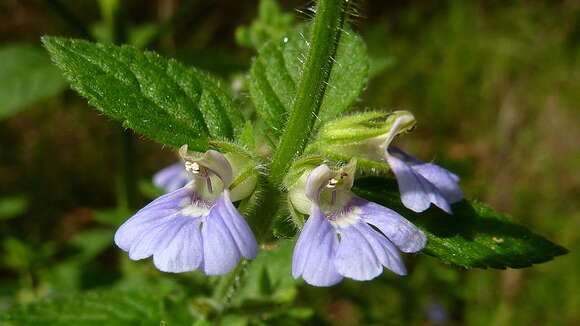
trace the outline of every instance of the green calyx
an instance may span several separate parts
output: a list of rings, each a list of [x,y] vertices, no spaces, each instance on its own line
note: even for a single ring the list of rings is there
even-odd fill
[[[415,118],[409,111],[396,111],[389,113],[370,111],[350,115],[336,119],[322,126],[317,139],[306,151],[311,154],[318,153],[328,160],[338,162],[347,162],[354,158],[358,159],[359,170],[365,171],[371,174],[381,174],[388,172],[389,168],[385,161],[385,154],[387,149],[394,137],[402,133],[412,130],[415,125]]]
[[[386,139],[389,134],[393,132],[393,136],[411,130],[415,124],[415,119],[411,112],[405,111],[396,111],[388,113],[377,111],[369,111],[345,116],[329,122],[322,127],[319,134],[318,141],[333,145],[334,144],[343,145],[370,140],[382,136]]]

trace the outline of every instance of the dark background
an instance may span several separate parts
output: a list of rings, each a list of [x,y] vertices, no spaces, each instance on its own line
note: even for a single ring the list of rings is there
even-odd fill
[[[359,283],[347,281],[332,289],[302,288],[298,298],[307,297],[316,308],[315,319],[333,325],[435,324],[436,318],[428,313],[443,308],[450,324],[489,325],[572,325],[580,323],[580,258],[578,254],[580,211],[580,90],[580,1],[448,1],[359,1],[352,16],[354,27],[366,39],[370,55],[384,61],[387,68],[371,80],[357,107],[412,110],[418,121],[417,129],[406,140],[405,148],[425,160],[434,159],[463,177],[462,186],[468,197],[490,204],[495,209],[512,215],[513,219],[571,250],[569,254],[544,264],[520,270],[466,270],[442,264],[423,254],[412,261],[413,274],[402,280],[386,273],[374,282]],[[0,213],[0,265],[0,313],[15,304],[35,302],[42,298],[126,284],[128,261],[111,242],[115,224],[126,218],[116,208],[116,181],[121,165],[119,124],[94,110],[72,90],[30,105],[15,115],[0,120]],[[254,51],[238,45],[234,36],[237,26],[250,24],[256,15],[257,1],[195,1],[170,29],[147,48],[219,75],[226,80],[244,77]],[[53,35],[86,38],[82,30],[66,21],[51,1],[0,0],[0,45],[17,43],[39,44],[40,35]],[[154,172],[176,160],[173,152],[134,134],[136,157],[134,167],[139,179],[138,207],[150,200],[153,192],[148,180]],[[134,27],[166,20],[179,6],[180,0],[138,1],[128,1],[126,25]],[[101,18],[97,1],[62,1],[97,33]],[[281,6],[301,21],[309,20],[308,4],[301,1],[282,1]],[[139,264],[155,278],[160,277],[149,262]],[[242,90],[242,101],[247,100],[247,91]]]

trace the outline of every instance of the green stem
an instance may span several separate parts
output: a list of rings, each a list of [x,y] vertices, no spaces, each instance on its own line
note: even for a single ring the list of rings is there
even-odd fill
[[[135,207],[137,195],[137,182],[135,146],[133,136],[129,130],[119,129],[118,139],[120,143],[118,159],[119,159],[119,163],[116,182],[117,182],[117,205],[118,209],[124,212],[131,212]]]
[[[281,194],[277,187],[274,186],[265,180],[262,184],[260,198],[258,201],[260,203],[255,208],[255,212],[247,217],[249,223],[254,231],[258,244],[266,243],[272,235],[271,229],[273,218],[280,207],[280,202]]]
[[[137,179],[135,143],[131,131],[121,128],[118,135],[119,147],[120,152],[118,156],[119,162],[117,178],[117,205],[118,209],[124,212],[130,212],[135,208],[137,195]],[[117,44],[123,44],[127,42],[128,36],[125,7],[123,1],[114,1],[108,1],[106,6],[101,6],[102,16],[109,25],[113,35],[113,41]]]
[[[216,285],[213,292],[212,299],[219,304],[219,308],[218,315],[221,315],[228,307],[229,302],[231,297],[235,290],[239,282],[239,280],[243,275],[247,269],[248,262],[244,260],[230,273],[222,276],[219,281]]]
[[[320,107],[322,103],[334,61],[334,57],[343,25],[346,8],[348,0],[319,0],[317,6],[310,46],[304,67],[303,73],[285,131],[282,136],[271,166],[270,178],[274,184],[280,185],[294,159],[302,154],[310,138]]]

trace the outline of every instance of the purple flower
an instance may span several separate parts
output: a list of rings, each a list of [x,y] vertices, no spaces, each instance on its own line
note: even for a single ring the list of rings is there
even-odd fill
[[[221,275],[229,272],[236,267],[241,257],[249,259],[255,258],[258,249],[256,241],[251,230],[244,219],[232,204],[228,188],[232,180],[232,169],[229,163],[221,153],[209,150],[199,159],[185,158],[185,169],[191,176],[192,181],[183,187],[157,198],[120,226],[115,235],[115,243],[122,249],[128,252],[131,260],[139,260],[153,256],[153,262],[158,269],[165,272],[185,272],[199,269],[207,275]]]
[[[450,205],[463,200],[463,194],[459,186],[460,178],[456,175],[436,164],[423,162],[402,151],[396,147],[391,145],[392,140],[398,131],[398,126],[401,120],[408,117],[401,117],[396,120],[386,140],[387,148],[385,151],[385,159],[396,177],[401,195],[401,201],[408,208],[416,212],[421,212],[427,210],[432,203],[448,213],[452,213]]]
[[[444,324],[450,321],[449,320],[449,319],[446,308],[444,306],[441,302],[434,300],[430,300],[432,301],[428,304],[427,311],[427,316],[428,320],[432,322],[434,324]]]
[[[310,215],[302,230],[294,250],[292,271],[294,278],[302,277],[307,283],[316,286],[330,286],[339,282],[345,277],[361,281],[370,280],[381,274],[384,266],[399,275],[406,275],[407,271],[398,250],[409,253],[416,252],[422,249],[427,241],[425,235],[412,224],[394,211],[356,196],[350,191],[354,178],[354,166],[350,165],[339,172],[334,172],[324,164],[314,169],[307,178],[305,194],[311,201]]]
[[[153,182],[156,187],[163,189],[167,192],[171,192],[181,188],[191,181],[191,180],[186,171],[182,162],[178,162],[164,168],[156,173],[153,177]]]

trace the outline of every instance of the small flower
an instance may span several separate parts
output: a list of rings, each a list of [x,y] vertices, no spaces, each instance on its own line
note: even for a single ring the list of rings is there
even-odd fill
[[[404,152],[391,144],[392,140],[399,131],[398,125],[408,123],[404,120],[415,119],[410,115],[401,115],[397,117],[390,132],[387,136],[385,143],[385,158],[396,177],[401,195],[401,200],[406,207],[416,212],[421,212],[427,210],[432,203],[448,213],[452,213],[450,205],[463,199],[463,194],[459,186],[459,177],[447,170],[433,163],[426,163],[419,160]]]
[[[448,314],[446,309],[442,303],[436,300],[431,300],[427,307],[427,316],[428,320],[435,324],[445,324],[449,322]]]
[[[156,173],[153,177],[153,182],[155,186],[164,190],[167,192],[171,192],[181,188],[191,181],[191,180],[182,162],[178,162],[164,168]]]
[[[463,199],[463,194],[459,186],[459,177],[447,170],[435,164],[422,162],[390,144],[400,134],[412,129],[415,125],[415,117],[408,111],[395,111],[387,115],[380,112],[364,112],[336,119],[323,126],[317,141],[313,147],[313,151],[320,151],[327,159],[344,161],[354,157],[358,159],[364,169],[375,172],[386,172],[388,165],[397,179],[403,204],[408,208],[417,212],[422,212],[429,208],[432,203],[447,212],[452,213],[450,205]]]
[[[384,266],[399,275],[406,275],[407,271],[397,249],[409,253],[416,252],[422,249],[427,241],[425,235],[411,223],[395,212],[387,208],[359,197],[350,191],[354,178],[354,164],[350,165],[338,172],[331,171],[327,165],[323,164],[312,170],[307,180],[305,194],[311,200],[310,215],[302,230],[294,250],[292,271],[294,278],[302,277],[307,283],[316,286],[330,286],[339,282],[345,277],[361,281],[370,280],[381,274]]]
[[[186,147],[182,150],[185,161],[185,168],[192,181],[183,187],[161,196],[139,211],[119,228],[115,235],[115,243],[122,249],[128,252],[131,260],[139,260],[153,256],[154,265],[161,271],[178,273],[199,269],[207,275],[221,275],[230,272],[238,263],[241,257],[249,259],[255,258],[258,247],[252,232],[246,222],[233,205],[228,188],[232,180],[232,169],[226,158],[220,153],[212,150],[208,151],[199,159],[186,154]]]

